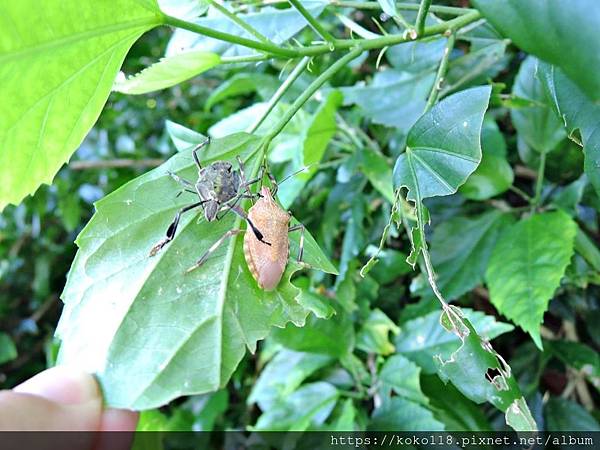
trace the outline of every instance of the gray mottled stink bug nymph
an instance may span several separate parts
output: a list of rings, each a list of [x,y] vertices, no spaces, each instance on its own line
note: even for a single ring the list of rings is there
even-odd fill
[[[253,198],[248,188],[252,184],[258,182],[263,176],[247,181],[244,175],[244,168],[241,159],[237,158],[239,166],[239,170],[234,170],[232,164],[226,161],[216,161],[205,167],[202,166],[196,152],[210,143],[210,137],[207,140],[195,147],[192,152],[195,163],[198,168],[198,180],[193,183],[169,171],[170,176],[183,186],[184,191],[194,193],[199,197],[199,201],[181,208],[176,214],[166,232],[166,236],[151,249],[150,256],[154,256],[167,244],[173,240],[182,214],[201,206],[204,211],[204,216],[208,222],[221,219],[227,212],[232,211],[247,221],[248,225],[252,230],[257,240],[269,246],[268,242],[263,239],[263,235],[252,222],[246,213],[237,203],[243,198]]]

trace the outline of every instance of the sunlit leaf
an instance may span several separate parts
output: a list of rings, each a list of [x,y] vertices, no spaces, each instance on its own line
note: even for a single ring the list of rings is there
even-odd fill
[[[129,49],[141,34],[162,23],[162,17],[155,0],[117,0],[109,2],[81,2],[77,0],[47,1],[24,0],[4,3],[0,17],[0,29],[4,30],[0,44],[0,137],[0,210],[8,203],[18,204],[26,195],[33,193],[43,183],[49,184],[58,170],[78,147],[98,117],[108,97],[115,77]]]
[[[220,64],[221,59],[218,54],[201,51],[189,51],[191,52],[182,53],[164,58],[148,67],[138,73],[123,80],[118,80],[114,85],[113,90],[123,93],[130,94],[143,94],[167,88],[178,84],[202,73]]]

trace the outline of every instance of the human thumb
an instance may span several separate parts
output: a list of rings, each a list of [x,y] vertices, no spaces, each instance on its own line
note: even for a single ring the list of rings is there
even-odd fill
[[[0,430],[14,430],[93,431],[98,430],[101,424],[102,404],[101,394],[95,379],[90,375],[73,369],[58,366],[40,373],[16,387],[11,391],[0,391]]]

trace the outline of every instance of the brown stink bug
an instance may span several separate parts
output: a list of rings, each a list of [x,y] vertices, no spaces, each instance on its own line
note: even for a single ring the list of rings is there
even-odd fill
[[[267,245],[256,237],[255,233],[245,233],[244,240],[244,253],[247,264],[251,273],[261,288],[268,291],[276,288],[286,268],[289,256],[289,242],[288,233],[297,230],[301,232],[298,257],[298,261],[302,261],[304,240],[304,226],[300,224],[290,227],[291,214],[285,211],[276,203],[274,196],[277,190],[277,185],[273,177],[269,174],[273,187],[273,191],[266,187],[262,187],[257,201],[248,211],[248,222],[253,224],[262,231],[263,237],[268,243]],[[201,266],[206,260],[227,238],[245,230],[235,229],[227,232],[211,246],[198,262],[188,270],[188,272]]]
[[[261,198],[248,210],[248,216],[264,234],[265,239],[272,245],[267,246],[262,243],[251,233],[246,233],[244,237],[244,255],[250,271],[260,287],[265,290],[272,290],[276,288],[285,270],[289,256],[289,239],[287,234],[291,231],[300,230],[301,234],[298,257],[298,261],[302,260],[304,233],[304,226],[300,224],[289,228],[291,214],[283,210],[275,201],[272,192],[264,186],[261,190]]]

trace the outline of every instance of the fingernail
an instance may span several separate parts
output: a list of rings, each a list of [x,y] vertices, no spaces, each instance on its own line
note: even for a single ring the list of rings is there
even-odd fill
[[[96,381],[93,376],[77,369],[62,366],[58,366],[42,372],[14,388],[13,392],[33,394],[63,404],[80,404],[95,400],[100,398],[100,392]]]

